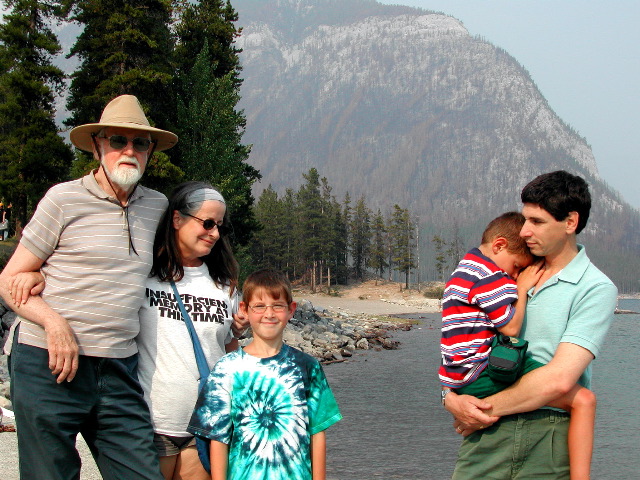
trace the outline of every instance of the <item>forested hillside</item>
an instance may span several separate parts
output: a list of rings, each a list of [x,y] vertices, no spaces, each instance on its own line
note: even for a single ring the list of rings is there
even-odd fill
[[[349,191],[353,199],[365,195],[370,208],[388,213],[396,203],[409,209],[418,219],[422,279],[438,277],[433,236],[438,235],[446,243],[460,243],[465,247],[475,245],[486,221],[504,211],[519,208],[519,190],[541,172],[564,169],[584,176],[590,184],[595,202],[590,225],[580,240],[588,245],[590,256],[625,290],[640,290],[637,278],[640,248],[640,216],[601,180],[589,144],[555,114],[524,67],[504,51],[478,37],[472,37],[459,21],[449,16],[407,7],[387,6],[368,0],[235,0],[243,35],[239,40],[244,82],[240,94],[247,121],[245,140],[253,147],[248,161],[260,171],[264,179],[255,192],[257,197],[269,183],[279,193],[297,185],[302,174],[314,167],[328,179],[338,197]]]

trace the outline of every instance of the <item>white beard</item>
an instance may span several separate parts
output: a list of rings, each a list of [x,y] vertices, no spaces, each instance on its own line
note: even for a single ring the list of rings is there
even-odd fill
[[[135,157],[129,157],[123,155],[119,161],[117,162],[113,171],[109,171],[103,161],[102,165],[110,180],[117,185],[126,189],[136,184],[140,179],[142,175],[139,163]],[[122,161],[129,163],[134,163],[137,168],[126,167],[118,168]]]

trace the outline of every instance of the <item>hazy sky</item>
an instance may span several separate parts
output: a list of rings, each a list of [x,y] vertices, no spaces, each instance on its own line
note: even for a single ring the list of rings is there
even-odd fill
[[[411,5],[448,14],[462,21],[472,35],[479,35],[495,45],[504,49],[526,68],[554,111],[588,141],[593,151],[601,176],[633,206],[640,207],[640,120],[640,1],[636,0],[377,0],[382,3]]]

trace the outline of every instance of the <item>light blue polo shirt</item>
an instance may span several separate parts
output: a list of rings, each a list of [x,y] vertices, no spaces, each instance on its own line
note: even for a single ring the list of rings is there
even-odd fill
[[[533,295],[533,287],[528,293],[528,300],[521,334],[529,343],[529,352],[535,360],[546,364],[552,359],[559,343],[563,342],[576,344],[588,350],[597,358],[604,342],[606,334],[613,319],[617,301],[617,288],[609,278],[591,263],[583,245],[578,245],[578,253],[574,258],[563,270],[546,281],[542,287]],[[578,382],[585,387],[590,389],[591,379],[591,365],[589,365]]]

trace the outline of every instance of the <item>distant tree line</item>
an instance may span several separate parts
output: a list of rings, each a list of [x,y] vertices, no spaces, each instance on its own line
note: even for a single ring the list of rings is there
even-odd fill
[[[323,286],[329,289],[336,284],[346,284],[349,278],[364,280],[368,269],[381,277],[394,271],[404,276],[405,286],[409,287],[409,274],[417,268],[415,235],[417,222],[412,221],[410,211],[397,205],[385,216],[379,208],[375,213],[367,206],[365,196],[360,197],[353,206],[348,191],[341,203],[337,201],[326,178],[320,176],[316,168],[311,168],[303,177],[304,181],[297,191],[289,188],[280,196],[271,185],[263,191],[255,205],[254,214],[261,227],[255,235],[253,246],[253,257],[258,266],[282,269],[293,279],[302,279],[314,289]]]

